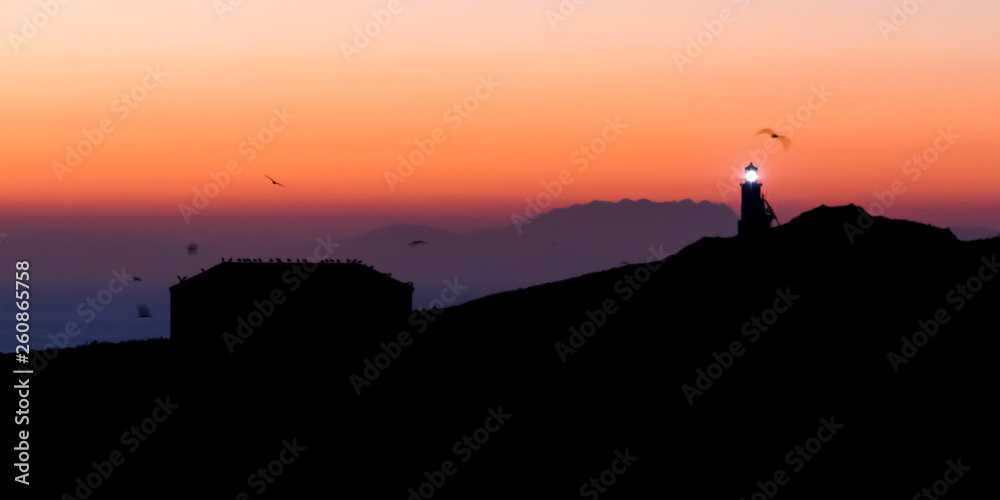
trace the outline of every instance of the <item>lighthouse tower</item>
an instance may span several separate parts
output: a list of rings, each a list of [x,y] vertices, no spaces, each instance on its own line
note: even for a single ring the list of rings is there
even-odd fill
[[[751,163],[745,170],[745,182],[741,184],[741,219],[738,223],[738,235],[743,236],[759,235],[770,229],[772,220],[777,220],[772,209],[762,195],[761,190],[762,185],[758,180],[758,169]]]

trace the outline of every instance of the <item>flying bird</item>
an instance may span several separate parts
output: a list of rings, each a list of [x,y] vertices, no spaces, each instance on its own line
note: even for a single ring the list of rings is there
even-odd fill
[[[196,243],[192,243],[187,246],[187,249],[188,255],[194,255],[196,254],[198,249],[198,245]]]
[[[427,245],[427,242],[422,240],[416,240],[409,243],[407,244],[410,246],[415,246],[413,247],[423,244]]]
[[[133,281],[142,281],[141,278],[137,277],[138,276],[133,276]]]
[[[756,135],[767,134],[772,138],[776,138],[781,142],[783,149],[787,149],[791,144],[791,140],[787,136],[779,135],[773,130],[769,128],[765,128],[758,131]]]
[[[278,185],[279,186],[284,187],[284,185],[274,180],[274,179],[267,175],[265,175],[266,178],[270,180],[271,180],[272,184]]]

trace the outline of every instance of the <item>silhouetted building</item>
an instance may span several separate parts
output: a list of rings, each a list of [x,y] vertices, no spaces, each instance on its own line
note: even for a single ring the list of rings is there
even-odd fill
[[[388,367],[404,349],[394,341],[406,327],[412,304],[412,287],[360,263],[259,262],[255,262],[222,262],[171,287],[171,353],[178,370],[173,374],[171,394],[197,422],[184,429],[178,449],[198,448],[218,459],[209,467],[193,472],[192,481],[211,487],[206,494],[213,497],[227,496],[238,480],[274,458],[279,442],[297,442],[308,449],[302,455],[312,457],[290,466],[304,483],[282,479],[281,484],[314,491],[324,481],[332,477],[345,480],[357,473],[348,467],[356,461],[357,449],[343,455],[321,451],[343,447],[351,434],[359,432],[370,413],[360,413],[351,377],[355,373],[375,381],[375,370]],[[344,476],[330,476],[330,470],[347,471]],[[298,493],[276,498],[302,497]]]
[[[745,182],[741,184],[741,219],[738,223],[738,234],[742,236],[760,234],[766,231],[770,228],[772,220],[777,220],[772,208],[764,198],[761,192],[762,185],[758,180],[758,169],[751,163],[745,170]]]
[[[357,263],[223,262],[170,288],[171,298],[171,339],[179,348],[199,354],[239,354],[241,359],[257,353],[267,356],[275,349],[330,353],[327,348],[343,354],[361,346],[369,347],[383,335],[400,327],[411,312],[413,288],[367,266]]]

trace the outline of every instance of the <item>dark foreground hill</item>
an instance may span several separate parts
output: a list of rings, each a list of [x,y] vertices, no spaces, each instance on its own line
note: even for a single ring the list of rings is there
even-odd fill
[[[662,261],[653,252],[647,262],[488,297],[443,310],[418,311],[393,331],[375,332],[365,341],[340,342],[330,331],[337,318],[316,327],[313,350],[271,349],[232,362],[158,341],[91,346],[58,352],[31,380],[31,487],[14,489],[19,498],[291,498],[313,497],[344,498],[913,498],[916,494],[976,499],[993,486],[993,457],[996,444],[993,374],[1000,323],[1000,238],[961,243],[949,231],[911,222],[869,217],[857,207],[819,207],[760,238],[705,238]]]

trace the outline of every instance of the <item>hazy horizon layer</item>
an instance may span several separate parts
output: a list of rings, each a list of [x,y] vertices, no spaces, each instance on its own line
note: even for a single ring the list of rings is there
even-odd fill
[[[222,258],[302,259],[332,249],[329,258],[360,259],[383,272],[393,272],[398,280],[416,282],[412,308],[446,307],[503,291],[545,283],[669,255],[702,236],[733,236],[737,217],[728,206],[687,200],[663,203],[624,200],[616,203],[598,202],[553,210],[518,226],[506,225],[462,230],[439,228],[423,224],[395,224],[373,229],[338,232],[338,224],[312,220],[313,231],[269,221],[270,235],[240,235],[239,228],[221,226],[204,232],[175,232],[154,224],[139,228],[126,223],[96,229],[86,226],[73,228],[65,220],[45,231],[16,227],[3,241],[3,249],[11,263],[25,255],[32,261],[32,320],[36,349],[67,340],[69,345],[169,337],[169,287],[178,282],[177,276],[192,276],[219,263]],[[961,227],[952,229],[961,240],[997,236],[1000,232],[991,228]],[[137,318],[138,304],[150,306],[152,318]],[[72,321],[80,332],[71,337],[61,335]],[[448,302],[438,300],[443,290],[460,286],[460,293],[445,292]],[[13,350],[14,341],[0,344],[0,353]],[[198,243],[196,255],[187,254],[188,243]],[[0,304],[0,311],[14,313],[9,305]],[[419,239],[427,244],[409,246]],[[614,233],[614,243],[604,242]]]

